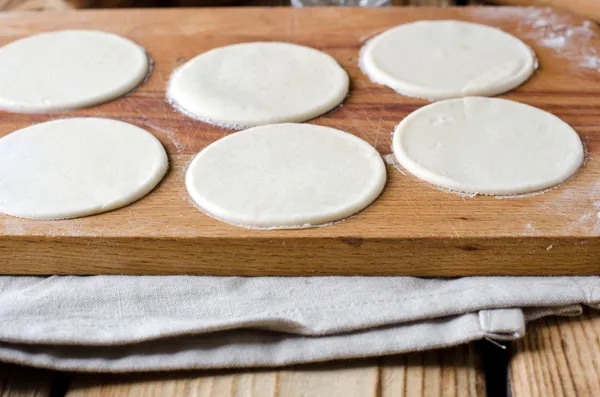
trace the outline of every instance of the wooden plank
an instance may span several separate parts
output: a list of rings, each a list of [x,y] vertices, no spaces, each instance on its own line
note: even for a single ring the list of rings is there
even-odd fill
[[[486,388],[481,359],[472,344],[455,348],[396,356],[383,359],[383,364],[380,368],[381,374],[380,384],[381,392],[377,397],[410,397],[414,396],[429,397],[486,397]]]
[[[193,395],[199,397],[260,397],[275,396],[298,397],[308,394],[315,397],[326,396],[369,397],[376,388],[377,374],[377,366],[367,365],[347,366],[333,365],[329,367],[322,366],[312,369],[272,371],[245,371],[221,373],[193,374],[182,376],[163,375],[157,376],[76,376],[66,397],[143,397],[159,397],[167,395],[173,397]]]
[[[587,313],[583,317],[567,318],[549,318],[534,322],[528,326],[527,335],[523,340],[516,343],[514,356],[509,369],[512,392],[513,397],[567,397],[600,396],[600,313]]]
[[[600,76],[584,55],[600,54],[600,30],[578,18],[549,10],[465,8],[397,8],[382,9],[322,8],[291,9],[284,8],[86,11],[49,14],[3,14],[0,45],[35,32],[69,28],[103,29],[126,36],[146,47],[155,61],[153,76],[135,94],[106,104],[77,111],[45,115],[1,114],[0,136],[33,123],[66,116],[107,116],[131,122],[152,131],[165,145],[170,155],[171,169],[165,180],[148,196],[130,206],[104,214],[74,220],[43,222],[0,216],[0,274],[180,274],[251,275],[411,275],[428,276],[597,274],[600,270],[600,219],[597,215],[600,196]],[[183,173],[192,156],[208,144],[230,132],[187,118],[174,111],[164,100],[164,92],[171,70],[199,53],[226,44],[257,40],[277,40],[299,43],[323,50],[335,57],[352,77],[352,93],[343,106],[311,122],[345,130],[366,139],[384,155],[389,155],[392,129],[404,116],[428,102],[405,97],[369,81],[359,70],[357,58],[360,46],[369,37],[392,26],[421,19],[461,19],[497,26],[519,37],[535,49],[542,67],[528,83],[504,96],[549,110],[574,126],[586,142],[590,156],[583,170],[564,186],[541,195],[509,200],[486,197],[465,198],[440,191],[389,166],[389,182],[382,196],[371,207],[344,222],[323,228],[266,231],[248,230],[224,224],[202,214],[191,205],[183,183]],[[538,20],[549,20],[561,31],[572,30],[560,52],[542,39],[555,28],[539,25]]]
[[[165,374],[136,376],[128,375],[76,375],[66,397],[182,397],[186,396],[211,397],[354,397],[485,397],[485,383],[474,349],[468,345],[456,348],[433,352],[412,354],[380,360],[364,360],[349,362],[300,366],[279,370],[253,370],[180,374],[174,375]]]
[[[50,397],[52,388],[53,373],[49,371],[35,369],[13,365],[5,364],[0,364],[0,397]]]

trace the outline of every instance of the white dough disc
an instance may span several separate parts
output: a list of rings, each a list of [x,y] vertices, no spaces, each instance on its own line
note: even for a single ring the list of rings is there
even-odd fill
[[[531,106],[503,99],[469,97],[438,102],[422,108],[412,113],[397,126],[393,139],[393,151],[398,162],[408,171],[427,182],[455,191],[478,194],[505,195],[535,192],[558,185],[573,175],[582,165],[584,158],[584,147],[577,133],[567,124],[554,115]]]
[[[0,109],[16,112],[29,113],[60,111],[90,106],[116,98],[130,91],[143,81],[148,72],[149,66],[148,58],[144,49],[129,40],[111,33],[88,30],[66,30],[39,34],[18,40],[0,48]]]
[[[124,206],[138,200],[152,190],[163,177],[168,167],[168,158],[162,145],[152,134],[136,126],[119,121],[100,118],[73,118],[52,121],[31,126],[14,132],[0,139],[0,212],[17,217],[48,220],[74,218],[104,212]]]
[[[214,49],[195,57],[173,73],[167,95],[172,104],[192,117],[215,124],[228,127],[247,127],[273,123],[305,121],[327,112],[341,103],[348,92],[349,78],[344,69],[330,56],[318,50],[294,44],[275,42],[253,42],[227,46]]]
[[[204,211],[218,219],[239,226],[262,228],[288,228],[313,226],[343,219],[363,209],[376,199],[384,187],[386,179],[386,168],[380,155],[373,147],[358,137],[336,129],[313,125],[288,123],[256,127],[232,134],[208,146],[196,156],[189,167],[186,177],[186,186],[194,202]]]
[[[363,70],[374,82],[387,86],[404,95],[432,100],[436,100],[469,96],[493,96],[515,88],[527,80],[534,72],[537,67],[537,62],[534,52],[520,40],[499,29],[473,23],[447,20],[449,21],[421,21],[398,26],[383,33],[370,40],[361,51],[360,63]]]

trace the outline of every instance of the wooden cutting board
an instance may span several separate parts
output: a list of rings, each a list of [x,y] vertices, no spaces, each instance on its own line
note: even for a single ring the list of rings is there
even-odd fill
[[[37,32],[71,28],[101,29],[121,34],[146,47],[155,62],[151,78],[134,94],[103,105],[72,112],[49,115],[0,114],[0,136],[38,122],[69,116],[104,116],[131,122],[153,132],[169,150],[171,165],[167,178],[148,196],[130,206],[104,214],[66,221],[30,221],[0,215],[0,274],[185,274],[238,275],[408,275],[431,276],[503,275],[600,275],[600,31],[597,26],[574,16],[548,9],[484,8],[423,9],[413,8],[357,9],[349,8],[253,8],[249,9],[178,9],[6,14],[0,16],[0,45]],[[400,119],[428,102],[401,96],[389,89],[372,83],[358,69],[358,50],[368,38],[395,25],[422,19],[461,19],[496,26],[521,38],[534,49],[540,59],[540,69],[530,81],[504,97],[530,104],[558,115],[580,132],[590,154],[583,170],[563,186],[541,195],[512,199],[488,197],[467,198],[440,191],[389,166],[389,180],[383,195],[370,207],[348,220],[328,227],[298,230],[260,231],[243,229],[221,223],[198,212],[190,203],[183,181],[184,172],[193,155],[210,143],[232,132],[181,116],[164,101],[164,90],[172,70],[197,54],[221,45],[258,40],[279,40],[311,46],[333,55],[352,77],[351,95],[343,105],[311,123],[339,128],[362,137],[385,155],[390,155],[391,133]]]

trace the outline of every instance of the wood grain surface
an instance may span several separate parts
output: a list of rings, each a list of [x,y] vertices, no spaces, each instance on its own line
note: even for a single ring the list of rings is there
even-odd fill
[[[513,397],[591,397],[600,396],[600,314],[596,312],[589,312],[582,317],[568,318],[556,318],[552,317],[535,322],[529,325],[524,340],[516,342],[515,353],[510,366],[510,381]]]
[[[522,6],[549,6],[558,7],[569,10],[582,16],[596,21],[600,21],[600,2],[596,0],[486,0],[491,3],[503,5]]]
[[[399,8],[380,9],[326,8],[292,9],[288,8],[123,10],[3,15],[0,45],[36,32],[70,28],[101,29],[118,33],[145,46],[155,62],[153,75],[138,91],[126,97],[84,110],[46,115],[0,114],[0,136],[35,123],[67,116],[102,116],[124,120],[148,129],[160,139],[170,154],[171,169],[166,178],[151,194],[130,206],[100,215],[65,221],[31,221],[0,215],[0,274],[181,274],[248,275],[413,275],[426,276],[599,274],[600,243],[600,73],[600,32],[598,27],[575,16],[546,9],[490,8]],[[511,199],[488,197],[464,197],[440,191],[389,166],[389,181],[383,194],[374,204],[349,220],[327,227],[298,230],[258,231],[234,227],[205,216],[193,207],[184,188],[183,175],[192,156],[212,142],[233,132],[187,118],[174,110],[164,101],[164,90],[172,70],[203,51],[228,44],[258,40],[279,40],[316,47],[334,56],[352,77],[351,95],[342,106],[310,122],[346,130],[367,140],[385,156],[390,154],[391,132],[401,119],[428,102],[399,95],[389,89],[370,82],[358,68],[358,50],[368,38],[395,25],[422,19],[457,19],[479,22],[504,29],[531,45],[540,59],[540,69],[530,81],[504,97],[534,105],[558,115],[573,126],[585,141],[589,154],[585,167],[563,186],[541,195]]]
[[[325,364],[295,367],[282,370],[190,373],[177,375],[112,376],[102,375],[75,375],[66,397],[185,397],[189,396],[206,397],[402,397],[485,397],[485,383],[479,360],[472,346],[466,345],[461,347],[431,352],[410,354],[381,360],[363,360],[352,362]]]

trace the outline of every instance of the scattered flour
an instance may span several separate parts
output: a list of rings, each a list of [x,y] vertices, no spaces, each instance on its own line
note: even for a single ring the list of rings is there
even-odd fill
[[[556,232],[563,234],[581,233],[585,234],[592,233],[596,235],[600,233],[600,179],[593,184],[592,188],[585,192],[581,188],[569,187],[565,187],[556,191],[557,195],[545,196],[548,199],[539,203],[541,209],[553,214],[564,219],[564,226]]]
[[[494,9],[488,8],[477,8],[463,11],[470,16],[474,16],[483,23],[487,21],[491,23],[508,20],[519,21],[516,36],[535,45],[551,49],[561,58],[568,60],[573,72],[588,70],[600,71],[600,30],[593,23],[562,13],[558,13],[550,8],[535,8],[499,7]],[[582,192],[581,188],[573,187],[568,183],[555,190],[552,195],[544,195],[535,201],[541,211],[554,214],[564,219],[563,225],[556,232],[563,234],[581,233],[585,234],[592,233],[596,235],[600,233],[600,180],[597,180],[587,192]],[[531,222],[524,222],[522,235],[533,235],[539,233]],[[553,249],[551,244],[548,248]]]
[[[533,8],[500,7],[496,8],[478,8],[468,11],[471,15],[475,14],[480,20],[519,20],[519,29],[517,36],[524,39],[534,40],[538,45],[553,49],[559,56],[571,60],[575,66],[585,69],[600,70],[600,53],[596,48],[600,38],[599,29],[591,22],[581,20],[566,14],[556,13],[552,8]]]
[[[392,166],[400,173],[405,176],[407,175],[407,174],[403,168],[396,162],[393,154],[383,155],[384,162],[388,165]]]
[[[541,39],[540,43],[547,47],[556,48],[560,48],[566,45],[566,36],[553,36],[542,39]]]
[[[177,139],[177,134],[172,130],[165,128],[163,128],[148,120],[132,120],[133,124],[136,121],[145,126],[148,127],[155,132],[160,132],[172,143],[175,148],[177,153],[182,153],[185,148],[185,144],[181,142]]]
[[[542,234],[534,227],[534,226],[532,222],[528,222],[524,224],[524,228],[522,232],[521,231],[521,235],[528,236],[534,236]]]

